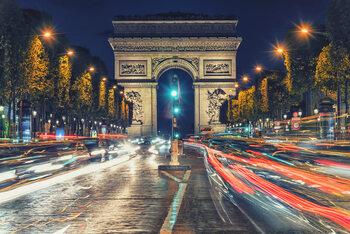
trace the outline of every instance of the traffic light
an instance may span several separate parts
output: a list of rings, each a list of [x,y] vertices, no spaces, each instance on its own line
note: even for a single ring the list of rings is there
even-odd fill
[[[172,90],[171,93],[172,98],[173,97],[177,97],[178,93],[176,90]]]
[[[179,139],[181,134],[180,133],[179,129],[180,128],[176,127],[174,129],[174,137],[175,139]]]
[[[179,107],[174,107],[174,114],[178,114],[180,110]]]

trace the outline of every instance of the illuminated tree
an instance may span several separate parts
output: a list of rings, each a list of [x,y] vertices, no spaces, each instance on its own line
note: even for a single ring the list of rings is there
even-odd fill
[[[106,85],[104,81],[102,80],[100,81],[99,96],[99,109],[102,111],[104,111],[106,107]]]
[[[77,109],[80,110],[85,113],[91,111],[92,101],[92,91],[91,76],[89,72],[86,71],[77,78],[72,87],[73,91],[74,91],[75,103]]]
[[[124,125],[126,122],[126,117],[127,119],[126,114],[126,106],[125,99],[123,96],[121,103],[121,109],[120,113],[121,117],[121,121],[123,122]]]
[[[69,93],[70,91],[70,85],[72,73],[71,72],[72,66],[67,55],[64,55],[59,58],[58,76],[56,82],[57,95],[56,96],[58,104],[58,107],[62,108],[66,107],[66,109],[69,105],[70,99]]]
[[[109,89],[108,92],[108,114],[111,118],[115,117],[115,112],[116,114],[115,108],[116,110],[115,101],[115,94],[114,89]]]
[[[256,119],[257,111],[256,94],[256,90],[254,85],[250,89],[244,90],[241,91],[238,96],[238,105],[241,121],[252,121]]]
[[[268,88],[268,78],[264,78],[262,81],[260,86],[259,89],[261,97],[260,102],[260,108],[261,112],[268,112],[269,110],[269,105]]]
[[[29,47],[26,52],[24,61],[22,65],[24,78],[25,78],[26,89],[25,92],[30,94],[30,98],[33,103],[37,104],[51,92],[53,87],[52,81],[47,79],[47,77],[49,70],[49,60],[43,45],[40,40],[38,36],[34,36],[29,45]]]
[[[296,32],[294,27],[287,30],[286,41],[286,49],[283,53],[284,57],[284,62],[287,72],[284,82],[289,91],[291,96],[290,98],[292,102],[296,104],[300,102],[303,93],[312,90],[314,87],[315,81],[316,59],[322,49],[324,45],[328,44],[327,39],[323,34],[314,34],[309,36],[309,38],[302,37]],[[325,31],[325,29],[321,27],[315,27],[311,30],[316,31]]]
[[[327,45],[329,46],[324,47],[317,60],[316,73],[316,85],[321,88],[324,92],[333,91],[338,91],[338,101],[341,97],[341,89],[345,87],[345,92],[347,95],[348,84],[350,77],[350,60],[349,55],[344,48],[340,47],[341,46],[336,47],[331,44]],[[348,113],[348,102],[346,94],[346,110]]]

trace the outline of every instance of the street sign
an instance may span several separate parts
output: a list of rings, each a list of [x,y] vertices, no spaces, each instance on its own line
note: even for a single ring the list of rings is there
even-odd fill
[[[300,125],[301,127],[300,122],[301,121],[292,121],[292,126],[293,130],[297,130],[300,129]]]
[[[297,118],[298,116],[298,112],[294,112],[293,115],[294,118]]]
[[[276,123],[276,126],[280,126],[280,122],[278,120]]]

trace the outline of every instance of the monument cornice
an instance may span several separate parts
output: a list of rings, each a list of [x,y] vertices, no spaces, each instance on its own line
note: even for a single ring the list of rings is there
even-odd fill
[[[171,52],[194,51],[237,51],[240,44],[243,38],[237,37],[217,37],[203,38],[189,37],[167,38],[125,38],[115,37],[113,38],[109,38],[109,42],[115,53],[116,52]]]

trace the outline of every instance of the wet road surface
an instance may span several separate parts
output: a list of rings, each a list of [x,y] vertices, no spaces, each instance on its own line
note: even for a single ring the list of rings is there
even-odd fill
[[[189,181],[189,185],[186,192],[174,230],[175,233],[252,233],[256,233],[254,226],[249,221],[239,210],[237,207],[224,198],[220,199],[211,188],[203,161],[203,155],[193,150],[186,150],[187,157],[180,160],[184,164],[188,164],[192,166],[191,171],[191,177]],[[227,212],[217,213],[222,210],[214,204],[220,205],[219,203],[224,206]]]
[[[31,193],[0,205],[0,233],[112,233],[129,232],[134,233],[147,232],[156,233],[160,230],[167,215],[175,193],[178,189],[178,183],[158,172],[158,164],[168,164],[169,159],[148,151],[148,146],[144,146],[135,156],[122,156],[125,160],[104,170],[97,170]],[[174,230],[176,232],[205,232],[209,233],[218,232],[252,232],[252,227],[238,210],[232,205],[233,225],[224,224],[220,219],[210,195],[210,187],[204,167],[203,160],[199,154],[194,154],[192,156],[181,160],[188,163],[194,163],[193,169]],[[96,168],[101,164],[96,163]]]

